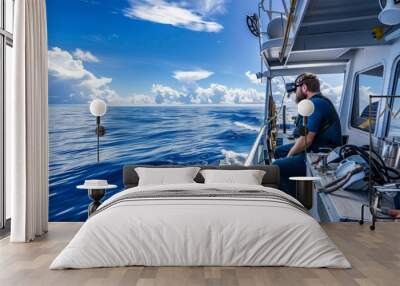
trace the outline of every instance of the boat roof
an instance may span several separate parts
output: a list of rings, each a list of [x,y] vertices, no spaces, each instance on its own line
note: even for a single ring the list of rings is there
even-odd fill
[[[351,53],[356,49],[371,46],[387,45],[391,43],[383,39],[377,40],[373,37],[372,29],[378,26],[383,26],[378,19],[380,8],[378,0],[298,0],[288,39],[288,44],[281,62],[277,56],[276,48],[271,47],[271,40],[265,40],[262,45],[262,55],[266,64],[270,71],[277,73],[280,69],[287,72],[288,66],[295,65],[298,67],[302,65],[318,66],[316,73],[324,65],[341,64],[344,72],[346,62],[350,59]],[[325,73],[330,71],[325,69]]]

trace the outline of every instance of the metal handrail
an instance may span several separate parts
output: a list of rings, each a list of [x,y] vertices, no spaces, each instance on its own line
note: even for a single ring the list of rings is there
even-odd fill
[[[258,148],[267,128],[267,124],[260,129],[260,130],[256,139],[253,144],[248,156],[247,156],[244,166],[250,166],[253,164],[255,156],[257,155]]]

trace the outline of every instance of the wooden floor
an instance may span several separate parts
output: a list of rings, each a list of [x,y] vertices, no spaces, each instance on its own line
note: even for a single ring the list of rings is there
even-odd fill
[[[354,223],[344,223],[326,224],[322,226],[352,263],[353,268],[348,270],[332,269],[309,269],[278,267],[134,267],[80,270],[48,270],[48,266],[81,226],[81,223],[51,223],[48,235],[34,242],[27,244],[10,244],[7,237],[0,241],[0,285],[5,286],[27,285],[31,286],[40,285],[70,286],[79,285],[138,285],[142,286],[163,285],[169,286],[190,285],[223,285],[232,286],[237,285],[250,286],[275,285],[400,285],[400,223],[378,223],[376,231],[370,231],[367,225],[361,226]]]

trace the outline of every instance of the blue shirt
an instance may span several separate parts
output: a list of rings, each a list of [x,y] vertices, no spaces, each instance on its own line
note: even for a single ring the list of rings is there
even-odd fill
[[[307,127],[308,131],[316,133],[316,136],[310,148],[313,151],[317,152],[320,147],[336,147],[342,145],[342,136],[341,131],[340,120],[338,115],[333,104],[327,98],[323,98],[320,94],[316,94],[310,98],[314,105],[314,113],[308,118]]]

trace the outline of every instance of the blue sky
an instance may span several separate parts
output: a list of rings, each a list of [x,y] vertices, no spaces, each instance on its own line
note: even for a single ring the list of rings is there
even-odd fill
[[[254,13],[257,9],[257,0],[236,1],[232,0],[189,0],[185,1],[151,0],[51,0],[47,2],[49,49],[49,103],[85,103],[96,97],[103,98],[111,104],[127,105],[131,104],[222,103],[262,103],[264,87],[254,80],[254,74],[260,70],[260,61],[257,39],[250,34],[245,23],[245,15]]]

